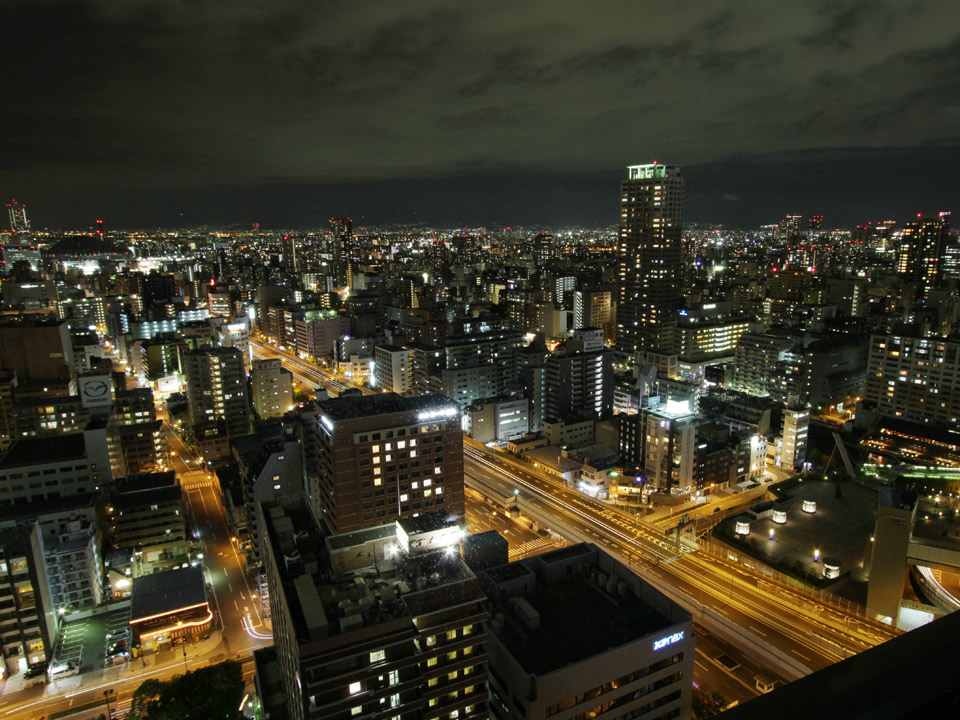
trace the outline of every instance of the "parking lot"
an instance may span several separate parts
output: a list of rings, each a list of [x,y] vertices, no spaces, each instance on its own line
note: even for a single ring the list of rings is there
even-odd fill
[[[61,635],[61,643],[56,652],[57,662],[72,662],[77,664],[81,673],[103,668],[107,636],[129,627],[129,607],[124,607],[99,615],[66,623]]]

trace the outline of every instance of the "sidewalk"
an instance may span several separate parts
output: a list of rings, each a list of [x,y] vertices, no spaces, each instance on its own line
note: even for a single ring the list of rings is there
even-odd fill
[[[97,685],[107,682],[115,682],[127,680],[138,674],[152,674],[156,671],[169,669],[178,666],[182,672],[184,668],[184,656],[183,645],[157,653],[151,653],[139,658],[132,659],[121,665],[99,669],[79,675],[47,683],[43,688],[43,697],[51,697],[70,692],[82,691],[85,686]],[[218,652],[226,659],[221,631],[215,628],[207,639],[186,646],[187,667],[192,670],[198,667],[197,661]],[[0,685],[0,697],[24,690],[22,673],[11,677]]]

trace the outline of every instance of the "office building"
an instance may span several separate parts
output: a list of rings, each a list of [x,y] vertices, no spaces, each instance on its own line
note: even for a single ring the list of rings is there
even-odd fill
[[[916,423],[928,423],[940,426],[955,426],[960,416],[960,394],[953,389],[960,386],[960,342],[936,337],[919,337],[916,329],[902,328],[903,334],[875,335],[871,337],[864,398],[875,403],[881,415],[890,418],[898,418]]]
[[[694,663],[694,641],[691,615],[594,544],[579,544],[480,572],[480,582],[490,601],[493,619],[489,624],[489,694],[490,718],[497,720],[544,720],[553,716],[570,720],[636,718],[689,718],[691,709]]]
[[[92,445],[101,440],[92,433],[77,434],[54,437],[32,438],[18,440],[0,455],[0,506],[7,506],[22,502],[31,502],[99,491],[101,482],[109,482],[112,478],[110,460],[98,460],[101,456]]]
[[[464,501],[462,433],[459,406],[444,395],[429,395],[407,398],[390,393],[378,395],[344,396],[319,403],[319,412],[311,430],[316,438],[316,456],[307,462],[317,470],[312,474],[308,466],[308,493],[318,518],[330,533],[341,533],[378,525],[440,509],[453,516],[464,517]]]
[[[33,272],[38,272],[40,267],[41,257],[41,251],[29,244],[24,243],[22,244],[4,244],[0,250],[0,256],[2,259],[3,271],[8,274],[12,273],[17,262],[23,262],[27,263]]]
[[[136,576],[177,568],[189,562],[190,545],[184,497],[179,483],[173,471],[133,475],[118,479],[108,514],[115,547],[129,550],[135,558]]]
[[[353,717],[487,719],[487,639],[484,624],[487,616],[477,578],[459,556],[460,528],[446,522],[446,512],[432,513],[350,533],[324,537],[305,503],[260,504],[264,533],[264,564],[268,583],[276,656],[286,695],[286,709],[291,720],[348,720]]]
[[[672,353],[673,333],[681,301],[680,290],[682,271],[682,229],[684,185],[680,167],[655,163],[628,167],[628,179],[622,181],[620,193],[621,207],[618,265],[619,295],[616,314],[617,331],[616,344],[619,351],[633,355],[639,350],[658,350]]]
[[[257,416],[261,419],[280,417],[293,409],[293,382],[292,373],[283,367],[281,359],[262,359],[253,361],[251,377],[253,394],[253,403]]]
[[[239,349],[232,348],[203,348],[187,352],[182,355],[183,370],[187,381],[187,397],[190,418],[193,426],[218,420],[224,420],[228,436],[232,437],[248,433],[250,426],[250,405],[248,399],[243,357]]]
[[[521,437],[529,432],[529,401],[525,398],[506,397],[504,398],[494,398],[478,401],[466,408],[463,413],[463,428],[465,433],[478,442],[484,443],[493,442],[501,443]]]
[[[55,321],[8,321],[0,324],[0,367],[15,372],[20,383],[35,381],[55,380],[61,381],[70,379],[74,363],[68,323]]]

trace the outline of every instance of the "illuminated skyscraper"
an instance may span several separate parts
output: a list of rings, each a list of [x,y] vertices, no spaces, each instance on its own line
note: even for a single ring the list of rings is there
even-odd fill
[[[901,240],[897,248],[897,271],[905,281],[917,283],[918,287],[917,299],[926,301],[931,289],[939,286],[946,240],[949,227],[949,213],[940,213],[938,217],[926,216],[904,224]]]
[[[349,248],[352,234],[352,218],[330,218],[331,242],[331,253],[333,268],[337,286],[346,285]]]
[[[682,268],[682,223],[684,184],[680,167],[654,164],[628,167],[628,179],[621,182],[621,212],[618,262],[619,298],[617,309],[617,347],[621,352],[633,353],[639,350],[655,350],[672,351],[673,328],[676,324],[681,298],[680,291]]]
[[[14,233],[25,233],[30,231],[30,223],[27,217],[25,205],[18,203],[15,199],[7,204],[11,228]]]

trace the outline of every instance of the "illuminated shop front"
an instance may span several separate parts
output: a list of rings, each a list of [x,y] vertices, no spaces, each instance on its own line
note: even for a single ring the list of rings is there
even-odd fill
[[[143,576],[133,580],[130,626],[133,632],[133,643],[142,647],[143,651],[156,650],[161,646],[178,639],[201,634],[211,628],[213,615],[206,597],[202,568],[190,567]]]

